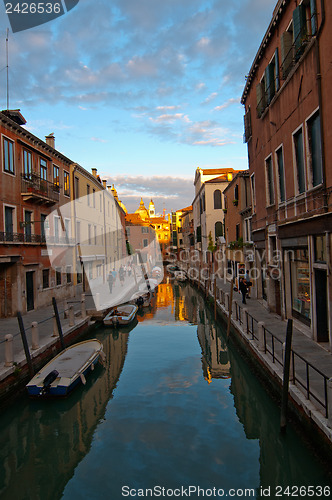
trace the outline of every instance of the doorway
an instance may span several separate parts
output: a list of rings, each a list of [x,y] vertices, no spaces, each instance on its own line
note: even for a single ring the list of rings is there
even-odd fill
[[[27,305],[27,311],[33,310],[34,308],[34,271],[28,271],[30,272],[26,272],[26,285]]]
[[[328,321],[327,293],[327,271],[323,269],[315,269],[315,279],[316,301],[316,320],[317,338],[317,342],[329,342]]]

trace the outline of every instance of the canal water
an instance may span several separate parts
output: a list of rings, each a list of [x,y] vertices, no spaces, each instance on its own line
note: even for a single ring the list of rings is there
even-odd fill
[[[221,495],[242,498],[277,498],[275,487],[317,487],[330,484],[322,466],[290,425],[284,437],[279,432],[279,410],[231,344],[226,345],[224,329],[214,323],[201,295],[188,284],[178,285],[164,283],[159,286],[151,307],[140,314],[134,324],[120,330],[99,327],[90,332],[90,336],[102,340],[107,358],[106,366],[100,366],[88,377],[86,386],[76,389],[69,398],[61,401],[30,400],[24,395],[0,416],[0,498],[4,500],[56,500],[60,498],[74,500],[96,500],[130,498],[151,498],[177,496],[196,498]],[[300,498],[324,498],[324,494],[314,496],[309,491]]]

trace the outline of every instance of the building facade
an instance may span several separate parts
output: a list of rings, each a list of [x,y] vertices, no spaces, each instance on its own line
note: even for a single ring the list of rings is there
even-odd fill
[[[70,200],[70,176],[71,160],[66,157],[55,149],[54,137],[51,133],[44,142],[26,130],[23,126],[26,122],[19,110],[0,112],[0,155],[1,159],[0,206],[0,317],[15,315],[19,311],[29,311],[50,303],[52,296],[63,298],[73,295],[73,283],[71,273],[59,272],[51,268],[46,243],[46,232],[45,221],[52,210]]]
[[[249,164],[253,204],[252,229],[256,252],[256,267],[265,277],[258,282],[258,296],[265,300],[269,309],[287,318],[293,318],[302,331],[319,342],[331,342],[332,316],[331,234],[332,230],[331,198],[332,186],[332,128],[330,124],[332,115],[330,55],[332,43],[332,3],[325,0],[279,0],[275,8],[272,19],[251,67],[242,97],[245,108],[245,139],[248,145]]]

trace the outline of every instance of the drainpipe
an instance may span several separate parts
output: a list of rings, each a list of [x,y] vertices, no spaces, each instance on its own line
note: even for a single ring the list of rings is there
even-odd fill
[[[324,0],[321,0],[321,22],[316,35],[315,44],[316,53],[317,71],[317,77],[316,75],[318,93],[320,116],[321,142],[322,165],[323,175],[324,201],[324,206],[326,212],[328,208],[326,189],[326,173],[325,150],[324,132],[323,111],[322,84],[321,80],[322,76],[321,74],[320,53],[319,39],[321,35],[325,22],[325,5]]]

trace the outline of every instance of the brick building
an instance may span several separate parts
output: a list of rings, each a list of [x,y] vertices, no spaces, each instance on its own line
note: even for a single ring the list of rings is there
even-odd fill
[[[265,299],[269,308],[285,318],[293,318],[304,333],[318,341],[331,343],[332,315],[331,235],[332,229],[331,199],[332,185],[332,126],[332,100],[330,94],[332,86],[331,56],[332,36],[332,3],[325,0],[278,0],[270,23],[249,72],[242,97],[245,108],[245,139],[248,145],[249,164],[253,202],[252,230],[256,251],[256,266],[261,271],[261,279],[257,281],[259,297]]]

